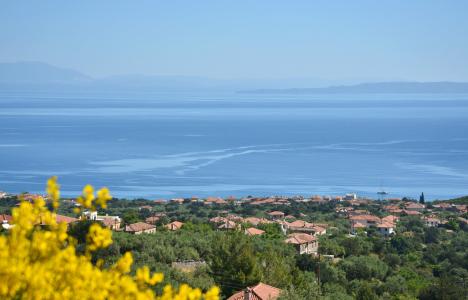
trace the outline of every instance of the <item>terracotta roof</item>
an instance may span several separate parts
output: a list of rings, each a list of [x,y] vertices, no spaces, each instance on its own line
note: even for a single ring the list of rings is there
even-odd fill
[[[177,221],[175,221],[170,223],[166,225],[165,226],[165,227],[171,230],[176,230],[180,229],[183,225],[184,223]]]
[[[314,224],[306,222],[307,221],[299,220],[295,220],[297,221],[289,222],[291,223],[286,222],[286,225],[290,227],[311,228],[315,225]]]
[[[245,232],[247,235],[252,236],[257,235],[261,235],[265,233],[265,231],[252,227],[251,227],[247,229],[246,228]]]
[[[148,205],[144,205],[137,208],[140,210],[144,209],[151,210],[152,210],[153,207]]]
[[[241,222],[243,221],[243,217],[235,215],[229,214],[231,215],[227,215],[226,218],[226,219],[234,221]]]
[[[382,217],[382,222],[387,222],[394,223],[399,220],[399,218],[395,216],[391,215],[390,215],[388,216],[387,216],[383,218]]]
[[[263,218],[251,217],[246,217],[248,218],[244,218],[244,222],[251,223],[252,225],[265,224],[270,223],[272,222],[268,220]]]
[[[428,217],[424,218],[425,221],[432,222],[441,222],[441,220],[437,218],[433,217]]]
[[[317,238],[313,236],[305,233],[291,233],[293,234],[289,234],[287,239],[285,241],[286,243],[295,244],[303,244],[315,241],[316,239]]]
[[[101,220],[100,221],[107,227],[119,224],[120,223],[120,219],[117,218],[119,217],[105,217]]]
[[[216,217],[214,217],[208,220],[212,223],[219,223],[226,222],[227,218],[218,216]]]
[[[395,227],[394,223],[387,222],[383,222],[379,224],[376,226],[379,228],[393,228]]]
[[[160,217],[156,216],[151,216],[147,218],[146,217],[145,222],[150,223],[154,223],[158,221],[159,221]]]
[[[357,221],[361,221],[359,220],[365,221],[363,220],[367,221],[380,222],[380,220],[377,216],[371,215],[355,215],[357,216],[352,216],[351,215],[350,220]]]
[[[285,214],[284,212],[278,211],[271,211],[273,212],[269,212],[268,215],[273,216],[284,216]]]
[[[272,286],[262,283],[260,283],[255,286],[246,288],[246,291],[240,291],[231,296],[226,300],[275,300],[280,296],[281,290]],[[249,294],[249,299],[245,299],[245,294]]]
[[[425,205],[424,204],[416,203],[410,203],[406,205],[406,208],[410,208],[423,209],[425,208]]]
[[[354,228],[366,228],[366,225],[365,225],[361,223],[353,223],[352,226]]]
[[[130,224],[125,227],[125,231],[130,232],[139,232],[156,228],[154,225],[149,224],[141,222],[136,223]]]
[[[421,215],[421,213],[417,211],[404,210],[402,211],[408,215]]]
[[[62,215],[56,214],[56,222],[59,223],[63,222],[68,224],[71,223],[78,221],[78,219],[76,218],[66,216]],[[41,224],[44,224],[42,221]]]
[[[220,229],[233,229],[237,228],[237,224],[235,222],[228,220],[217,227]]]

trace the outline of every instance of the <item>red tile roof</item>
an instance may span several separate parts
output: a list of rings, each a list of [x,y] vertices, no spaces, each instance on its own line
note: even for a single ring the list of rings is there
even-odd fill
[[[164,226],[170,230],[176,230],[181,229],[184,223],[177,221],[173,221],[175,222],[172,222]]]
[[[217,227],[220,229],[233,229],[237,228],[237,224],[235,222],[228,220]]]
[[[391,215],[390,215],[388,216],[387,216],[383,218],[382,217],[382,222],[387,222],[394,223],[399,220],[399,218],[395,216]]]
[[[350,220],[355,221],[361,221],[380,222],[380,220],[377,216],[371,215],[355,215],[357,216],[352,216],[351,215]]]
[[[268,215],[273,216],[284,216],[285,214],[284,212],[278,211],[271,211],[273,212],[269,212]]]
[[[151,216],[145,219],[146,224],[147,223],[153,224],[159,221],[160,217],[156,216]]]
[[[406,208],[409,209],[424,209],[425,207],[425,205],[424,204],[416,203],[408,203],[410,204],[406,204]]]
[[[156,228],[154,225],[149,224],[141,222],[137,222],[137,223],[130,224],[125,227],[125,231],[128,232],[139,232]]]
[[[287,239],[285,241],[286,243],[295,244],[302,244],[309,243],[315,241],[316,241],[316,237],[313,236],[305,233],[291,233],[293,234],[289,234]]]
[[[270,223],[272,222],[268,220],[263,218],[251,217],[246,217],[248,218],[244,218],[244,222],[249,223],[253,224],[251,225],[266,224]]]
[[[379,224],[376,226],[379,228],[393,228],[395,227],[394,223],[387,222],[383,222]]]
[[[246,288],[246,291],[240,291],[231,296],[226,300],[275,300],[280,296],[281,290],[272,286],[262,283],[260,283],[255,286]],[[247,299],[245,298],[246,294],[250,297]]]
[[[417,211],[403,210],[404,213],[408,215],[421,215],[421,213]]]
[[[252,227],[251,227],[247,229],[246,228],[245,232],[247,235],[252,236],[257,235],[261,235],[265,233],[265,231]]]

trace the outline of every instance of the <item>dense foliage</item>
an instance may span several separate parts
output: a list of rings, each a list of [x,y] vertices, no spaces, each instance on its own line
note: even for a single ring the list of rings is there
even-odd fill
[[[122,255],[114,256],[114,262],[108,266],[104,266],[104,261],[98,257],[100,251],[105,251],[112,244],[111,231],[96,223],[89,223],[84,226],[80,224],[76,226],[87,227],[81,253],[76,245],[78,241],[67,233],[67,224],[64,222],[56,223],[55,209],[59,207],[59,187],[54,177],[48,181],[47,191],[53,212],[47,208],[45,200],[38,196],[33,203],[22,201],[18,208],[12,210],[13,219],[10,229],[0,236],[0,299],[165,299],[192,300],[199,299],[218,300],[218,288],[212,288],[204,295],[200,289],[193,289],[185,284],[176,289],[166,284],[161,292],[155,294],[152,286],[161,282],[164,277],[162,273],[151,274],[147,265],[136,268],[132,274],[133,255],[126,251]],[[98,206],[104,209],[110,197],[108,189],[99,190],[96,197],[92,186],[86,186],[78,200],[83,208],[94,209]]]
[[[103,268],[112,268],[125,253],[131,252],[134,262],[133,271],[146,264],[151,272],[157,271],[165,274],[163,281],[153,289],[157,293],[163,293],[163,285],[170,285],[176,289],[186,284],[205,290],[216,284],[221,288],[222,298],[261,281],[282,289],[282,299],[466,299],[468,282],[468,227],[456,218],[468,216],[447,211],[439,212],[448,222],[440,227],[427,227],[418,216],[402,216],[394,236],[386,237],[371,229],[356,235],[349,235],[349,220],[335,211],[336,203],[316,203],[292,202],[286,206],[265,205],[261,206],[228,204],[220,205],[207,205],[197,202],[158,204],[144,199],[132,200],[120,200],[114,199],[107,202],[107,208],[98,208],[100,214],[118,215],[123,217],[123,225],[140,221],[154,215],[160,216],[155,234],[134,235],[124,232],[113,232],[113,244],[106,248],[93,251],[91,259],[94,264],[101,264]],[[319,256],[299,255],[293,246],[284,243],[284,235],[277,224],[265,224],[256,226],[267,233],[260,236],[246,236],[242,230],[222,231],[216,225],[209,222],[210,218],[229,213],[245,217],[252,216],[267,218],[267,212],[280,209],[287,215],[310,222],[329,224],[326,235],[319,237]],[[68,228],[68,233],[76,239],[76,252],[86,254],[87,233],[94,222],[78,222]],[[358,207],[380,217],[385,215],[381,208],[385,203],[372,202]],[[186,222],[180,231],[167,231],[163,225],[175,220]],[[66,202],[58,208],[62,214],[72,214],[74,205]],[[253,225],[242,224],[242,229]]]

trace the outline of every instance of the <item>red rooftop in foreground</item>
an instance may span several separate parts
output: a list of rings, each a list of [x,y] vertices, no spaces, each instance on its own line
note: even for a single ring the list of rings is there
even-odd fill
[[[259,283],[255,286],[251,287],[247,287],[245,290],[237,292],[226,300],[276,300],[280,296],[281,290],[272,286],[263,283]]]

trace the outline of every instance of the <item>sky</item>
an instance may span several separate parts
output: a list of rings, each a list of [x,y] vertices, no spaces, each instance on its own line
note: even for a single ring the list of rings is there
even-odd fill
[[[269,0],[197,1],[120,1],[116,0],[84,1],[16,1],[0,1],[0,62],[37,61],[78,70],[91,76],[100,77],[123,74],[171,75],[199,76],[224,79],[235,78],[299,78],[436,81],[441,80],[468,81],[468,1],[399,0],[283,1]]]

